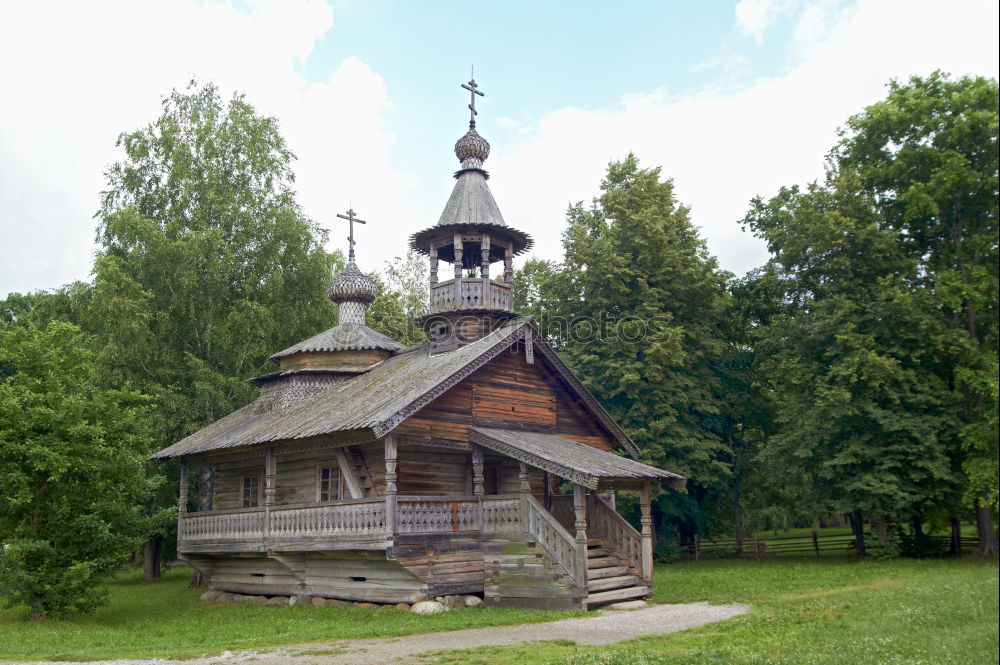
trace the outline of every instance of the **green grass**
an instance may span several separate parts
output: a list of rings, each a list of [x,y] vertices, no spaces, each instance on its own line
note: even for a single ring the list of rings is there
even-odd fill
[[[0,659],[23,660],[94,660],[116,658],[186,658],[232,650],[257,649],[286,644],[323,640],[402,636],[408,634],[545,621],[583,614],[579,612],[556,613],[487,608],[423,616],[391,609],[365,609],[303,606],[283,607],[203,604],[197,599],[206,589],[187,589],[192,574],[189,567],[174,567],[157,583],[144,583],[139,572],[120,575],[110,587],[111,603],[94,613],[69,620],[28,621],[24,609],[11,609],[0,612]]]
[[[719,603],[735,601],[753,604],[750,614],[676,634],[642,638],[611,647],[595,648],[549,643],[503,648],[486,648],[442,654],[433,662],[439,665],[729,665],[877,665],[982,664],[998,662],[998,571],[996,562],[941,560],[874,562],[775,559],[758,561],[733,560],[692,562],[657,567],[654,598],[661,603],[704,601]]]
[[[973,664],[998,662],[998,571],[996,563],[955,560],[860,562],[843,560],[776,559],[759,561],[729,560],[690,562],[657,567],[655,600],[664,604],[696,601],[752,603],[750,614],[678,634],[643,638],[607,648],[582,647],[564,640],[506,648],[482,648],[438,655],[438,665],[724,665],[833,665],[878,665]],[[399,636],[416,633],[551,620],[580,614],[487,609],[423,616],[391,610],[201,604],[197,599],[202,590],[187,589],[191,570],[178,566],[160,583],[146,584],[135,574],[122,575],[111,587],[111,604],[94,614],[69,621],[29,622],[20,609],[0,612],[0,659],[35,660],[88,660],[112,658],[184,657],[321,640]],[[314,655],[336,652],[337,648],[317,645]]]

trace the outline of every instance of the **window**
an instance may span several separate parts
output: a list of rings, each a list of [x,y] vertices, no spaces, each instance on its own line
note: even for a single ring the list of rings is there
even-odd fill
[[[324,462],[319,465],[318,470],[318,495],[317,500],[321,502],[336,501],[340,499],[341,495],[341,488],[339,464],[336,462]]]
[[[242,507],[247,508],[251,508],[258,507],[260,502],[260,475],[254,475],[252,476],[244,476],[241,480],[241,487]]]

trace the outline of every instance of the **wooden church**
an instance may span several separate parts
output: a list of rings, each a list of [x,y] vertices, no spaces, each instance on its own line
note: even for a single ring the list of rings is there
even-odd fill
[[[261,390],[257,400],[154,455],[154,459],[181,458],[178,555],[204,574],[212,588],[245,594],[313,596],[380,603],[414,602],[446,594],[481,594],[489,605],[553,609],[586,608],[650,595],[652,578],[651,482],[665,482],[682,489],[682,476],[636,462],[637,448],[541,336],[530,319],[513,312],[512,259],[532,245],[529,235],[507,226],[489,189],[484,165],[491,147],[475,130],[476,83],[471,80],[470,129],[454,146],[460,164],[453,191],[437,224],[411,236],[410,247],[430,257],[429,313],[420,320],[430,341],[410,348],[364,325],[366,308],[377,298],[378,286],[358,269],[354,251],[352,210],[349,264],[328,286],[328,295],[339,307],[339,324],[270,357],[277,370],[252,380]],[[613,492],[620,488],[641,492],[641,534],[615,511]],[[197,512],[188,512],[188,478],[196,472],[212,480]],[[440,262],[452,265],[452,274],[439,275]],[[493,264],[503,264],[499,279],[490,276]]]

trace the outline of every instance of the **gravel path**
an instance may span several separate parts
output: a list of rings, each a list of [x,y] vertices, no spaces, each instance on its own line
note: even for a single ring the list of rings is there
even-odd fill
[[[690,604],[664,604],[633,611],[600,611],[593,616],[526,625],[515,625],[421,634],[390,638],[317,642],[279,647],[265,652],[247,651],[181,661],[165,660],[129,660],[101,661],[95,665],[220,665],[232,663],[260,665],[359,665],[400,665],[419,662],[418,656],[431,652],[487,646],[501,646],[551,640],[570,640],[578,644],[596,646],[607,645],[646,635],[671,633],[727,619],[747,612],[750,606],[741,604],[716,605],[694,603]]]

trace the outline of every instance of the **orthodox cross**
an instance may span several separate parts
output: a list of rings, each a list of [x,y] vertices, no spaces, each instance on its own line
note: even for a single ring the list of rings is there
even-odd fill
[[[349,224],[349,260],[354,260],[355,256],[354,248],[355,242],[353,234],[353,227],[354,223],[364,224],[367,222],[354,216],[357,214],[350,208],[345,214],[337,214],[336,216],[339,218],[348,220]]]
[[[484,96],[484,92],[479,91],[477,88],[477,84],[474,79],[474,73],[473,75],[468,83],[462,84],[462,88],[470,91],[470,103],[468,107],[470,110],[470,129],[474,129],[476,124],[475,119],[477,112],[475,108],[476,95]]]

